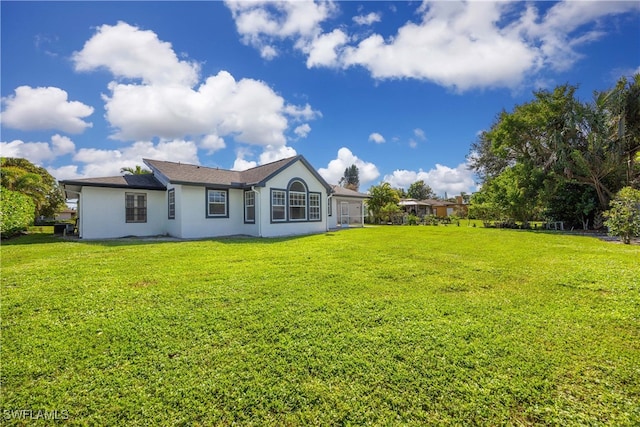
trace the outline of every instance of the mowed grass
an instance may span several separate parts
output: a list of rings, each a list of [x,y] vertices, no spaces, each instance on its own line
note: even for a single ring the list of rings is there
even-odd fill
[[[8,410],[66,411],[68,425],[540,425],[640,425],[640,247],[603,242],[595,238],[533,232],[462,227],[369,227],[287,239],[230,239],[176,242],[121,241],[71,242],[48,236],[27,236],[2,244],[1,407],[5,423],[27,425],[50,422],[6,415]]]

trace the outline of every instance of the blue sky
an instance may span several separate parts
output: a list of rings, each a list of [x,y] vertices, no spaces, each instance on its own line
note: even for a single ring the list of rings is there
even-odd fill
[[[611,88],[620,76],[640,72],[640,2],[585,1],[569,2],[326,2],[123,2],[1,2],[1,154],[26,158],[46,168],[58,179],[118,175],[121,167],[142,164],[142,158],[188,162],[229,169],[241,169],[302,153],[330,183],[336,183],[348,165],[358,165],[362,191],[384,180],[403,188],[422,178],[440,195],[475,191],[476,183],[465,162],[470,146],[500,111],[531,99],[531,91],[564,83],[579,84],[579,96],[589,100],[593,91]]]

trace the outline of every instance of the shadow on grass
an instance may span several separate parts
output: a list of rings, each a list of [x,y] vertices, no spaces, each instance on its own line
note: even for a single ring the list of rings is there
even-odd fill
[[[49,233],[29,233],[10,237],[6,239],[2,238],[1,244],[2,246],[25,245],[36,244],[59,243],[65,240],[63,237]]]
[[[267,245],[296,240],[310,236],[310,234],[304,235],[276,237],[259,237],[240,235],[192,239],[182,239],[165,236],[143,237],[137,237],[133,236],[109,239],[84,240],[76,237],[65,237],[48,233],[29,233],[2,240],[2,245],[10,246],[19,245],[45,244],[58,243],[71,243],[95,246],[104,246],[108,247],[129,246],[167,244],[176,244],[194,242],[213,242],[225,244],[241,244],[246,243]],[[335,232],[328,232],[323,235],[329,237],[334,236]]]

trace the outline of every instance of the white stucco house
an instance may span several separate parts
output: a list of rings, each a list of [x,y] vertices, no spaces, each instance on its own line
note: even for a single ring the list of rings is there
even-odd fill
[[[334,215],[341,200],[357,204],[358,197],[354,195],[333,198],[333,189],[302,156],[295,156],[243,171],[233,171],[188,164],[147,159],[142,160],[151,170],[151,174],[65,180],[60,182],[68,199],[78,199],[78,235],[84,239],[98,239],[131,236],[148,236],[167,235],[179,238],[198,238],[240,235],[268,237],[318,233],[338,226],[342,218]],[[360,207],[367,195],[360,194]]]

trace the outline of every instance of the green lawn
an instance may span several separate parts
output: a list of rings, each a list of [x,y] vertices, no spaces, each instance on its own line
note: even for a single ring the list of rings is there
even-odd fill
[[[640,425],[640,247],[604,242],[594,238],[549,233],[448,226],[399,226],[358,229],[289,239],[229,239],[181,242],[146,242],[136,241],[74,242],[43,235],[25,236],[2,244],[1,332],[1,415],[5,424],[32,425],[42,411],[55,411],[71,425],[424,425]],[[15,416],[15,410],[32,410],[27,415]]]

